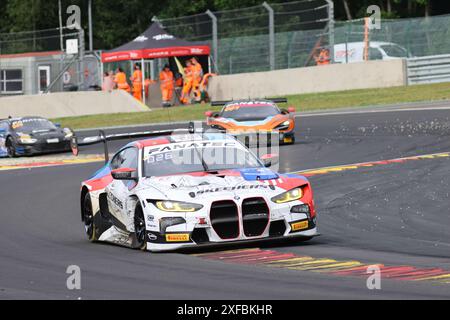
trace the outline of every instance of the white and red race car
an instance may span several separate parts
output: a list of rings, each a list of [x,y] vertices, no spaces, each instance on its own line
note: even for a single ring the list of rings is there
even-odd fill
[[[187,247],[249,241],[257,241],[281,238],[297,238],[307,240],[318,235],[312,187],[306,178],[298,175],[279,174],[269,168],[276,159],[270,156],[260,160],[240,142],[232,137],[222,133],[186,134],[161,132],[148,134],[151,138],[131,143],[119,150],[106,165],[90,179],[82,183],[81,194],[81,218],[90,241],[103,241],[138,249],[153,251],[166,251]],[[75,136],[72,143],[74,152],[78,153],[78,146],[119,139],[124,137],[100,135],[98,139],[88,138],[78,141]]]

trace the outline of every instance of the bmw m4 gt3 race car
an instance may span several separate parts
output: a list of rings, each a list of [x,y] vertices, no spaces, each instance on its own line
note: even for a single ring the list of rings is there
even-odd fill
[[[76,154],[79,146],[127,138],[148,136],[146,139],[130,143],[118,151],[106,165],[81,185],[81,216],[88,238],[92,241],[108,242],[133,248],[152,251],[164,251],[196,246],[297,237],[302,240],[308,240],[317,235],[315,210],[311,185],[304,176],[274,173],[269,167],[276,159],[275,155],[264,157],[265,163],[233,137],[220,133],[186,133],[159,132],[129,135],[125,134],[107,136],[103,133],[98,137],[79,139],[74,136],[72,146]]]
[[[204,114],[207,116],[207,125],[218,130],[225,131],[233,136],[237,136],[251,132],[277,132],[279,136],[279,142],[282,144],[295,144],[295,120],[293,115],[295,108],[291,107],[287,109],[280,109],[275,103],[286,103],[287,99],[281,98],[280,99],[260,100],[244,100],[225,102],[212,102],[212,106],[224,106],[221,112],[217,113],[209,111]]]
[[[22,118],[13,118],[0,120],[0,157],[13,157],[31,155],[44,153],[70,151],[70,141],[73,135],[72,129],[66,128],[61,128],[48,120],[40,117],[24,117]]]

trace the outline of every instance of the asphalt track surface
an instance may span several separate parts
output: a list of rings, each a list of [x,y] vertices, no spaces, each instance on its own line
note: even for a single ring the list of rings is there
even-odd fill
[[[100,167],[99,163],[0,172],[1,195],[0,252],[0,299],[53,299],[326,299],[450,299],[450,284],[430,281],[403,281],[382,278],[382,290],[367,290],[366,277],[353,277],[249,264],[230,263],[198,257],[190,253],[214,253],[217,249],[161,254],[145,253],[111,245],[89,243],[86,239],[79,212],[79,184]],[[366,263],[450,269],[450,157],[443,157],[361,168],[310,177],[315,193],[321,236],[307,243],[287,242],[248,246],[235,246],[222,248],[239,250],[256,247],[277,252],[347,261],[359,260]],[[294,146],[282,146],[280,152],[282,173],[322,167],[375,161],[450,151],[450,110],[409,111],[297,117],[298,141]],[[82,291],[71,291],[66,288],[66,267],[77,264],[82,270]],[[82,149],[86,153],[102,153],[101,145]],[[125,143],[111,143],[111,151]],[[112,130],[121,133],[127,129]]]

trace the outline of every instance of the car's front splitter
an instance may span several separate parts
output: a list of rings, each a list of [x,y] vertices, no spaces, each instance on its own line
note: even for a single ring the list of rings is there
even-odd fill
[[[231,240],[216,241],[212,242],[196,243],[192,241],[187,241],[174,243],[164,242],[157,243],[153,242],[147,242],[147,250],[153,252],[159,252],[172,251],[182,249],[196,248],[209,247],[230,246],[228,245],[248,244],[263,243],[271,241],[276,241],[286,239],[309,239],[315,237],[320,236],[317,230],[317,227],[312,228],[312,229],[294,233],[290,233],[286,235],[280,236],[273,236],[249,239]],[[176,235],[177,236],[183,236],[180,234]],[[151,233],[152,235],[156,235],[155,233]],[[180,238],[181,241],[185,239]]]
[[[61,152],[67,152],[71,150],[70,146],[70,142],[66,141],[56,144],[39,143],[33,144],[22,144],[16,145],[15,150],[17,155],[21,156],[32,155]]]

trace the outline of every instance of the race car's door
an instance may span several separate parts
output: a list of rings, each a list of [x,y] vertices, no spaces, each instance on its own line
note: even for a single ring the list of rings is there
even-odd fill
[[[130,180],[131,181],[123,180],[114,180],[106,189],[108,200],[108,206],[110,213],[118,220],[115,226],[124,229],[128,229],[129,226],[133,225],[133,214],[127,208],[128,203],[127,202],[128,197],[136,185],[136,181]],[[127,168],[138,170],[138,148],[131,147],[123,150],[114,157],[111,162],[111,169],[113,170]]]

